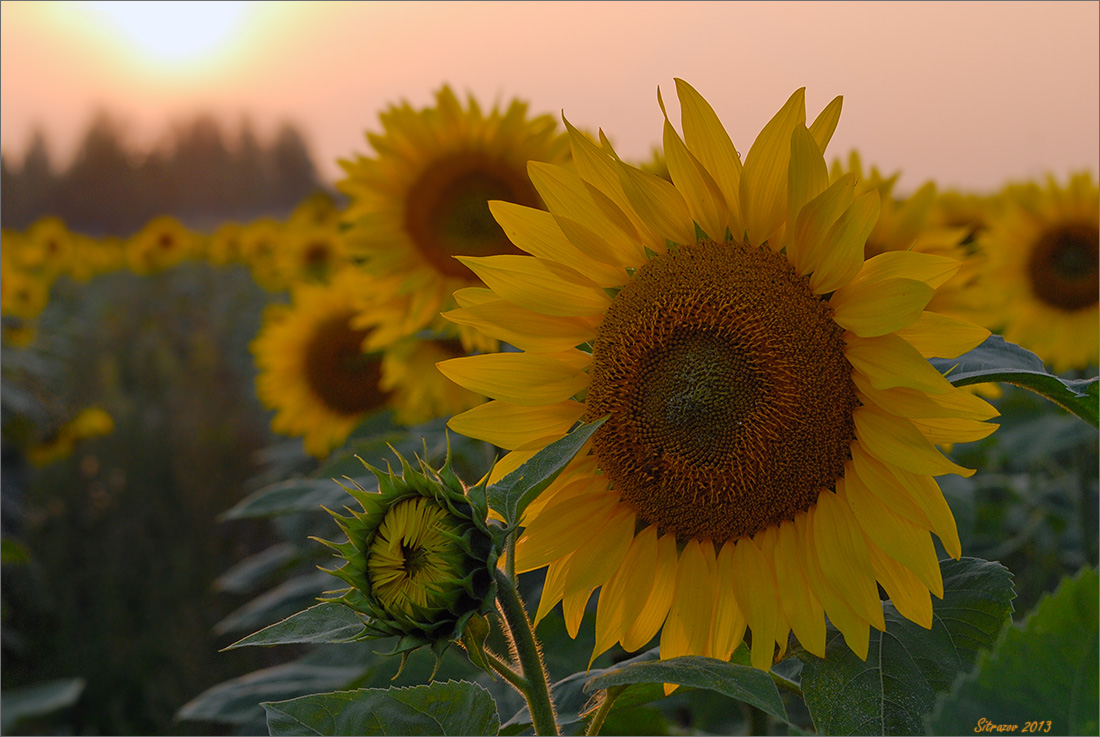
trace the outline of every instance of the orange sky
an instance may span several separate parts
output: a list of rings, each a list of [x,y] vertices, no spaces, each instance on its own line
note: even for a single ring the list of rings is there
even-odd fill
[[[796,87],[805,86],[811,117],[837,93],[845,96],[844,112],[828,153],[831,159],[858,147],[865,161],[887,172],[900,171],[903,192],[933,178],[940,186],[989,191],[1013,179],[1100,169],[1100,2],[855,3],[643,2],[250,3],[229,40],[193,62],[167,66],[110,23],[74,3],[4,2],[0,6],[0,144],[7,156],[23,152],[32,124],[42,125],[59,156],[69,155],[96,106],[115,111],[143,143],[198,109],[213,111],[234,128],[241,113],[248,113],[264,135],[280,120],[291,119],[304,130],[325,179],[338,178],[337,157],[369,152],[362,132],[378,129],[377,112],[401,98],[423,106],[444,81],[487,102],[518,96],[528,100],[534,112],[564,113],[576,126],[605,129],[624,158],[643,159],[660,139],[661,117],[655,96],[658,84],[671,93],[674,77],[684,77],[712,103],[741,151]]]

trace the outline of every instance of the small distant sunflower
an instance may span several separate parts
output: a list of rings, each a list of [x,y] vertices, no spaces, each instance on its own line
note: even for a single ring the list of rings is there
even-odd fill
[[[67,228],[62,220],[56,217],[46,217],[35,222],[27,230],[23,245],[22,259],[24,268],[53,277],[66,272],[72,261],[80,256],[75,247],[75,237]]]
[[[492,472],[495,480],[568,431],[578,419],[609,418],[583,452],[528,509],[515,554],[518,572],[548,567],[537,619],[562,601],[567,630],[575,636],[591,593],[600,587],[593,658],[618,642],[628,651],[639,649],[659,632],[662,658],[694,653],[728,660],[748,628],[752,633],[751,663],[767,670],[792,631],[807,650],[824,656],[826,613],[855,653],[866,658],[870,627],[884,628],[879,583],[903,615],[927,628],[932,621],[930,592],[942,597],[942,581],[930,530],[956,558],[961,552],[954,520],[934,478],[945,473],[973,474],[942,456],[934,444],[984,438],[995,410],[982,400],[953,388],[924,358],[957,355],[984,340],[988,330],[924,311],[937,286],[953,274],[958,262],[941,256],[897,250],[865,260],[864,247],[879,212],[878,191],[857,195],[851,174],[830,184],[823,153],[840,115],[838,97],[807,128],[803,89],[796,92],[760,133],[743,163],[711,106],[692,87],[677,79],[684,138],[665,119],[664,149],[672,184],[621,162],[601,134],[602,148],[568,126],[576,174],[560,166],[532,162],[529,173],[550,212],[494,201],[491,210],[516,245],[531,254],[462,259],[490,288],[464,290],[451,317],[522,349],[448,360],[439,368],[456,382],[493,400],[452,419],[452,429],[511,450]]]
[[[245,225],[240,234],[241,259],[248,266],[255,282],[263,288],[272,292],[280,292],[286,290],[288,285],[279,265],[278,253],[282,227],[276,220],[268,218],[264,218]]]
[[[370,412],[386,406],[389,395],[378,386],[381,376],[381,356],[362,351],[367,330],[352,327],[351,320],[356,314],[356,304],[366,277],[353,267],[338,273],[328,285],[302,283],[294,288],[290,305],[273,305],[265,315],[264,324],[251,346],[258,369],[257,392],[264,405],[277,411],[271,426],[279,433],[304,436],[305,450],[316,456],[323,456],[344,441],[350,433]]]
[[[1100,254],[1100,191],[1089,173],[1074,175],[1063,188],[1052,176],[1045,185],[1015,186],[1001,197],[1001,207],[990,216],[988,228],[979,235],[977,244],[988,260],[981,277],[981,288],[991,295],[1001,295],[1003,299],[995,302],[986,325],[1003,331],[1005,338],[1033,351],[1058,372],[1097,365],[1100,319],[1098,306]]]
[[[206,258],[210,264],[217,266],[227,266],[231,264],[240,263],[243,259],[243,242],[244,226],[236,222],[225,222],[218,226],[207,242]]]
[[[347,175],[337,186],[351,198],[344,222],[355,225],[348,233],[349,248],[388,292],[387,300],[401,303],[401,321],[378,327],[371,340],[380,345],[429,327],[439,332],[456,329],[439,318],[440,311],[454,306],[451,296],[456,289],[481,285],[476,276],[454,257],[518,252],[490,214],[487,201],[498,199],[538,208],[543,204],[526,174],[528,160],[563,164],[568,154],[568,144],[551,115],[529,118],[526,103],[514,99],[505,110],[495,107],[486,114],[471,96],[465,109],[450,88],[445,86],[436,94],[436,106],[416,111],[407,102],[380,114],[383,134],[366,134],[376,156],[340,161]],[[476,332],[463,330],[461,336],[470,348]]]
[[[128,259],[131,271],[141,276],[164,271],[195,255],[200,245],[200,235],[186,228],[178,219],[168,216],[160,216],[152,220],[138,233],[131,238],[128,245]]]
[[[325,281],[339,269],[349,263],[345,239],[334,224],[307,223],[286,224],[281,230],[277,250],[278,267],[288,284],[303,281]]]

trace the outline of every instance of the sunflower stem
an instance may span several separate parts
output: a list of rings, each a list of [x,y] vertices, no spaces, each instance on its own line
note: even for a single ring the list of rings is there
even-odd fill
[[[509,579],[514,582],[516,580],[515,569],[515,545],[517,532],[513,531],[506,536],[505,543],[505,572]]]
[[[520,689],[527,701],[536,735],[559,735],[559,731],[549,688],[547,674],[533,629],[513,579],[497,568],[494,572],[497,583],[498,602],[506,619],[516,653],[522,669],[526,687]]]
[[[619,685],[608,688],[605,692],[604,697],[588,725],[585,732],[586,736],[593,736],[598,735],[601,728],[615,701],[622,692],[626,690],[627,685]]]
[[[528,686],[527,680],[520,675],[515,669],[498,656],[487,649],[483,649],[482,653],[487,663],[509,683],[521,693],[525,693]]]

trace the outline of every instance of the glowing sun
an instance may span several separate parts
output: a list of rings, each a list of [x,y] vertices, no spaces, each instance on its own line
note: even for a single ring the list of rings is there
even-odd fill
[[[192,63],[220,50],[239,28],[242,20],[251,3],[220,0],[196,0],[147,2],[128,0],[116,2],[108,1],[87,3],[86,8],[100,14],[141,51],[143,57],[163,64],[175,66]]]

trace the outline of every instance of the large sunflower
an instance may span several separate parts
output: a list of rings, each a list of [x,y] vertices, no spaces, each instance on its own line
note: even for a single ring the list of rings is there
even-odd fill
[[[978,235],[978,244],[988,263],[980,277],[980,287],[991,299],[996,295],[986,325],[1002,330],[1006,338],[1031,350],[1058,371],[1097,365],[1099,348],[1100,310],[1098,306],[1100,254],[1100,191],[1089,173],[1073,176],[1064,188],[1051,177],[1044,186],[1014,186],[1002,195],[1000,207],[989,216],[988,227]]]
[[[550,212],[494,201],[492,212],[514,243],[529,254],[462,259],[490,287],[461,290],[452,318],[522,350],[447,360],[439,367],[451,379],[494,400],[451,419],[452,429],[511,450],[492,471],[496,479],[563,434],[580,418],[610,417],[583,452],[528,509],[515,555],[518,572],[548,567],[537,619],[562,602],[568,632],[575,635],[590,595],[600,586],[594,657],[618,642],[627,650],[638,650],[660,631],[661,657],[698,654],[727,659],[750,629],[752,664],[767,669],[792,630],[807,651],[824,655],[826,613],[858,656],[866,657],[870,626],[885,627],[877,583],[905,616],[928,628],[932,620],[930,593],[943,595],[932,531],[955,558],[961,550],[954,521],[934,478],[945,473],[972,474],[941,455],[934,444],[983,438],[996,411],[980,399],[953,388],[924,358],[957,355],[982,341],[989,331],[923,310],[937,286],[953,274],[958,262],[928,253],[890,252],[865,260],[864,246],[879,211],[877,190],[856,197],[852,175],[830,184],[823,153],[840,115],[838,97],[807,128],[803,89],[796,92],[761,132],[743,162],[712,108],[692,87],[678,79],[683,139],[665,117],[664,148],[672,184],[620,162],[602,135],[603,147],[568,127],[576,170],[532,162],[530,175]]]
[[[495,107],[486,115],[472,97],[465,109],[448,86],[436,93],[436,106],[418,111],[406,103],[380,114],[384,133],[366,135],[376,155],[339,162],[348,176],[337,185],[350,199],[345,221],[355,225],[348,233],[349,250],[378,278],[387,294],[384,300],[400,304],[401,320],[373,325],[372,345],[379,346],[427,327],[454,332],[455,327],[438,318],[440,311],[454,306],[450,296],[458,288],[480,284],[475,275],[454,256],[518,253],[489,213],[487,201],[500,199],[529,206],[542,205],[526,173],[527,161],[562,163],[568,154],[568,144],[552,116],[527,117],[527,104],[515,100],[504,110]],[[475,331],[463,330],[461,336],[469,349],[478,338]]]

